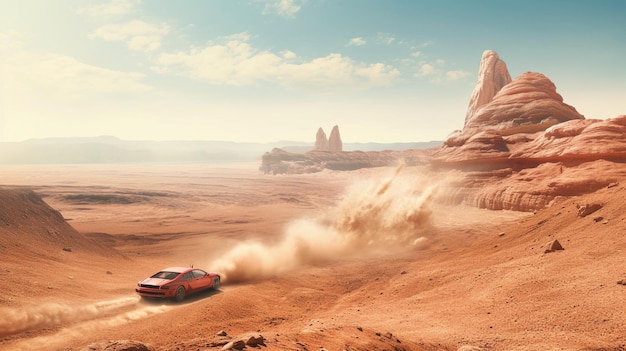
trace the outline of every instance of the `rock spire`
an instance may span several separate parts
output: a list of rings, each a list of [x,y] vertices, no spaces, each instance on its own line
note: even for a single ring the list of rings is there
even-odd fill
[[[316,139],[314,149],[317,150],[321,151],[325,151],[329,150],[329,142],[325,133],[321,127],[317,130]]]
[[[343,150],[341,137],[339,131],[339,129],[337,125],[335,125],[332,130],[330,134],[329,141],[329,151],[334,152],[342,152]]]
[[[490,102],[499,91],[512,80],[507,68],[505,62],[501,60],[495,51],[485,50],[482,56],[478,74],[477,83],[471,97],[465,119],[465,126],[469,123],[478,108]]]
[[[339,126],[335,125],[332,130],[329,138],[327,140],[326,134],[321,127],[317,130],[316,139],[314,150],[318,151],[343,152],[342,142],[338,127]]]

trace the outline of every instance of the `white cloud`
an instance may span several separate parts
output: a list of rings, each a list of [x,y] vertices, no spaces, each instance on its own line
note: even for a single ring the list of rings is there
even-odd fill
[[[397,39],[390,34],[386,33],[378,33],[377,38],[378,36],[378,41],[388,45],[392,44],[392,43]]]
[[[434,65],[426,63],[420,65],[418,72],[414,75],[417,77],[422,77],[434,75],[434,74],[438,72]]]
[[[423,78],[428,77],[428,80],[433,83],[440,83],[462,79],[470,75],[470,73],[462,70],[450,70],[446,69],[446,60],[438,59],[430,62],[422,61],[417,64],[417,68],[414,77],[419,78]],[[410,63],[411,59],[406,62]]]
[[[246,85],[258,82],[264,82],[293,87],[322,87],[387,85],[400,73],[396,68],[380,63],[368,64],[355,61],[340,54],[332,54],[307,61],[303,60],[296,60],[297,55],[289,51],[278,55],[268,51],[255,49],[248,42],[249,36],[245,33],[224,38],[216,42],[209,42],[206,47],[192,49],[187,52],[165,53],[160,55],[153,69],[158,72],[178,74],[215,84]]]
[[[77,9],[75,13],[81,14],[85,14],[91,16],[97,17],[102,16],[118,16],[128,14],[136,11],[136,7],[140,4],[141,0],[113,0],[102,4],[94,4]]]
[[[420,51],[416,51],[410,54],[412,55],[410,56],[414,57],[418,57],[422,56],[422,53]]]
[[[465,71],[459,70],[456,70],[452,71],[447,71],[446,74],[446,79],[451,81],[452,80],[456,80],[461,79],[470,75],[470,73]]]
[[[361,37],[358,37],[351,39],[348,44],[348,45],[361,46],[366,44],[367,42]]]
[[[266,4],[263,13],[265,14],[272,13],[276,13],[281,16],[288,17],[293,17],[296,13],[300,11],[301,5],[306,1],[302,0],[265,0]]]
[[[160,47],[162,38],[169,32],[169,26],[165,24],[156,25],[137,20],[134,20],[124,24],[107,24],[100,27],[91,35],[107,41],[125,41],[129,49],[135,51],[154,51]]]
[[[152,88],[142,82],[144,75],[136,72],[125,72],[110,70],[81,62],[71,57],[57,54],[26,51],[21,43],[6,35],[0,37],[0,44],[6,45],[12,49],[7,55],[0,56],[0,64],[4,69],[4,83],[9,93],[13,96],[52,96],[74,98],[84,96],[90,93],[135,93],[148,91]]]
[[[283,58],[288,59],[294,59],[298,56],[295,53],[289,50],[288,50],[281,52]]]

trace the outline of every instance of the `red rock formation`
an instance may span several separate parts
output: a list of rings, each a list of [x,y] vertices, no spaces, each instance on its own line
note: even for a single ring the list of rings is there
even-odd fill
[[[505,86],[494,96],[492,100],[479,107],[466,122],[462,131],[455,132],[445,141],[442,149],[435,154],[435,163],[458,164],[471,164],[476,165],[481,163],[490,162],[490,167],[500,168],[510,166],[516,155],[530,142],[537,138],[538,133],[545,131],[549,128],[570,121],[578,121],[585,124],[584,117],[571,106],[564,103],[561,95],[557,93],[555,85],[547,77],[538,73],[526,72]]]
[[[486,50],[482,56],[478,76],[478,80],[469,103],[468,109],[466,114],[465,125],[471,120],[475,112],[478,108],[491,101],[496,94],[506,85],[511,82],[511,77],[504,61],[500,60],[498,54],[490,50]]]
[[[342,152],[343,150],[342,142],[338,127],[339,126],[335,125],[332,130],[330,134],[329,141],[329,151],[334,152]]]
[[[463,130],[454,132],[433,155],[433,165],[455,168],[462,172],[460,179],[445,196],[447,202],[470,204],[481,208],[531,211],[549,206],[556,197],[579,195],[597,190],[626,177],[626,116],[603,120],[587,120],[571,106],[564,103],[553,82],[540,73],[526,72],[504,86],[489,100],[490,92],[498,88],[491,80],[495,75],[497,55],[488,51],[483,56],[478,83],[471,100]],[[505,68],[503,63],[500,68],[502,76]]]
[[[575,108],[565,103],[552,81],[540,73],[526,72],[511,81],[506,66],[494,51],[486,51],[483,55],[477,86],[470,100],[463,130],[454,132],[439,148],[413,155],[408,150],[400,152],[311,152],[297,157],[292,154],[283,154],[277,151],[264,155],[264,172],[269,173],[318,171],[324,169],[347,170],[367,167],[392,166],[404,159],[407,165],[432,164],[434,170],[442,170],[441,179],[450,174],[457,176],[456,181],[442,189],[439,200],[451,204],[462,203],[478,207],[499,210],[533,211],[550,205],[557,197],[583,195],[622,181],[626,178],[626,115],[606,120],[585,119]],[[342,150],[338,129],[335,125],[329,141],[330,150]]]
[[[511,155],[511,157],[521,159],[554,160],[577,160],[584,161],[600,159],[626,160],[626,114],[615,118],[603,120],[578,120],[561,123],[547,129],[544,133],[540,133],[535,139],[528,143]]]
[[[518,169],[508,168],[494,170],[458,171],[458,179],[439,194],[442,202],[450,204],[457,204],[462,203],[476,207],[497,210],[532,211],[547,207],[556,199],[560,197],[583,195],[601,189],[626,178],[626,164],[602,160],[596,160],[580,164],[568,166],[561,162],[550,162],[542,163],[536,166]]]
[[[504,87],[497,93],[491,101],[478,108],[466,123],[464,130],[469,129],[470,134],[472,129],[495,129],[502,135],[509,135],[521,133],[532,133],[545,130],[550,126],[570,120],[579,120],[585,118],[571,106],[563,103],[563,98],[556,92],[556,87],[552,81],[540,73],[526,72]]]
[[[363,168],[382,167],[396,167],[400,164],[411,166],[426,165],[430,157],[431,150],[417,149],[398,151],[386,150],[388,151],[353,151],[334,153],[323,151],[310,151],[303,154],[290,153],[281,149],[276,148],[269,152],[265,153],[262,157],[262,163],[259,170],[266,174],[294,174],[313,173],[321,171],[325,169],[336,170],[354,170]]]
[[[314,150],[321,151],[328,151],[329,149],[329,142],[323,129],[320,127],[317,132],[316,135],[316,140],[314,148]]]

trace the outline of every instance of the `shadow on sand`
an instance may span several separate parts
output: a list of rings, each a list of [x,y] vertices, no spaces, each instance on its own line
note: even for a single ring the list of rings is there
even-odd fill
[[[167,299],[163,298],[141,297],[140,304],[155,305],[159,305],[178,306],[193,303],[213,296],[222,293],[221,289],[216,290],[208,289],[203,291],[195,293],[191,295],[186,296],[182,302],[178,302],[171,298]]]

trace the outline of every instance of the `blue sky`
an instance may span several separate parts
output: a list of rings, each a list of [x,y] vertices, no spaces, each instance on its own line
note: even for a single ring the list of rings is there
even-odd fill
[[[626,112],[626,1],[534,0],[437,0],[202,0],[190,1],[144,0],[66,1],[0,0],[0,141],[16,141],[48,137],[83,137],[111,135],[130,140],[219,140],[265,142],[284,140],[313,141],[320,126],[329,134],[332,127],[338,124],[344,142],[404,142],[442,140],[452,131],[461,129],[483,50],[495,50],[506,63],[513,78],[526,71],[542,72],[556,84],[558,92],[586,118],[610,119]]]

